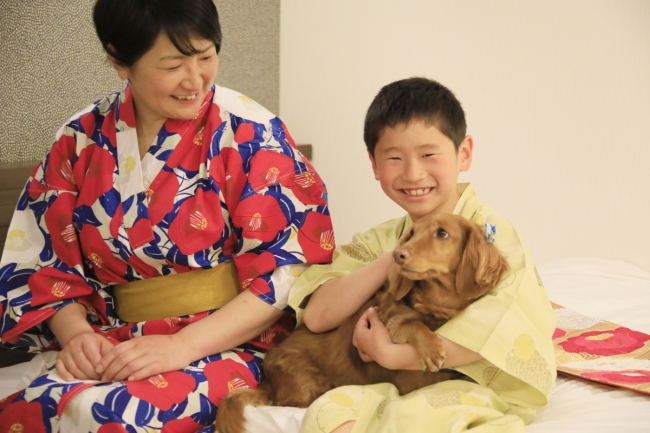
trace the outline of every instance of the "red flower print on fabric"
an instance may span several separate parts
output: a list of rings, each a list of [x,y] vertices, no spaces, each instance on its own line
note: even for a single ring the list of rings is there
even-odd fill
[[[136,255],[133,255],[128,258],[128,264],[132,266],[138,273],[146,279],[158,277],[160,276],[160,272],[155,268],[151,266],[146,263]]]
[[[231,359],[222,359],[208,364],[204,369],[204,373],[208,381],[208,398],[214,405],[218,406],[227,393],[233,389],[238,388],[254,388],[258,385],[252,373],[247,366]]]
[[[183,402],[187,397],[196,387],[195,379],[191,375],[178,371],[155,375],[143,380],[135,381],[128,381],[124,382],[129,393],[133,396],[145,401],[162,410],[168,410],[174,405]]]
[[[204,145],[204,134],[210,133],[204,129],[206,118],[202,117],[192,122],[186,132],[181,132],[183,136],[180,141],[176,146],[167,160],[166,165],[171,168],[180,167],[185,170],[194,172],[198,170],[202,162],[206,161],[209,146]]]
[[[61,189],[69,191],[76,191],[77,187],[72,164],[74,160],[76,149],[76,141],[74,137],[62,135],[59,139],[53,146],[49,154],[48,159],[47,169],[45,173],[45,180],[51,189]]]
[[[197,189],[195,195],[189,198],[182,203],[174,220],[170,225],[169,236],[183,254],[190,255],[209,247],[220,239],[225,225],[218,195],[212,190],[205,192],[201,189]]]
[[[30,276],[28,280],[28,285],[32,295],[30,305],[34,306],[38,306],[53,302],[57,302],[66,299],[71,299],[90,294],[94,291],[81,276],[75,274],[62,272],[61,270],[51,267],[44,267],[39,270]]]
[[[237,268],[241,286],[244,290],[249,288],[254,279],[260,275],[270,272],[277,267],[274,255],[269,252],[264,252],[260,254],[249,252],[233,258]]]
[[[280,207],[277,200],[272,196],[253,195],[240,202],[235,213],[232,218],[234,224],[242,229],[242,237],[250,239],[257,239],[263,242],[267,242],[271,241],[277,237],[279,233],[287,227],[287,220]]]
[[[143,326],[142,335],[171,335],[176,333],[191,323],[190,319],[186,318],[170,317],[172,318],[159,319],[146,321]]]
[[[554,340],[563,337],[565,334],[566,336],[566,331],[560,328],[556,328],[553,334],[552,339]]]
[[[196,423],[191,417],[186,417],[166,422],[162,429],[160,433],[194,433],[199,431],[204,425]]]
[[[43,418],[42,408],[40,402],[28,402],[24,400],[15,403],[11,406],[11,410],[5,410],[0,413],[0,431],[12,433],[45,433],[46,431],[42,418]]]
[[[250,141],[255,138],[255,132],[253,123],[244,122],[239,125],[235,133],[234,137],[234,141],[239,144],[245,143]]]
[[[79,186],[79,194],[76,207],[84,205],[91,206],[104,194],[112,189],[114,185],[113,178],[116,162],[115,158],[106,150],[97,146],[89,146],[82,150],[80,154],[80,160],[88,158],[87,164],[79,164],[79,160],[75,166],[75,178],[80,179]]]
[[[626,370],[622,371],[608,372],[603,371],[591,372],[584,372],[580,375],[588,379],[606,383],[628,385],[637,385],[645,383],[650,383],[650,371],[644,370]]]
[[[81,257],[77,233],[73,225],[72,219],[76,199],[72,193],[61,193],[54,201],[47,210],[45,214],[45,224],[50,235],[53,249],[58,258],[64,263],[71,268],[81,263]]]
[[[179,189],[179,182],[175,172],[169,172],[162,170],[156,177],[146,192],[148,203],[149,215],[152,226],[158,224],[169,212],[173,210],[174,200]]]
[[[126,429],[120,424],[116,422],[108,422],[100,427],[97,431],[97,433],[128,433]]]
[[[332,254],[335,247],[335,240],[331,220],[329,216],[315,212],[309,212],[306,217],[305,221],[298,233],[298,241],[302,249],[308,263],[323,263],[331,261]]]
[[[241,154],[236,149],[230,148],[225,148],[221,150],[220,154],[213,158],[210,163],[209,173],[211,178],[215,181],[224,198],[229,211],[231,214],[235,212],[248,178],[243,170]]]
[[[288,177],[294,178],[295,173],[294,164],[294,160],[287,156],[274,151],[266,150],[260,150],[251,158],[250,165],[249,181],[253,190],[258,191],[269,186],[277,184]]]
[[[582,352],[594,355],[607,356],[629,353],[643,347],[646,341],[650,340],[650,335],[628,329],[628,328],[621,327],[612,330],[600,331],[590,331],[568,339],[560,344],[566,352],[574,353],[578,353]]]
[[[128,281],[124,277],[127,270],[127,265],[122,259],[115,256],[103,238],[97,227],[90,224],[86,224],[79,233],[85,259],[91,264],[97,278],[104,283],[124,282]]]

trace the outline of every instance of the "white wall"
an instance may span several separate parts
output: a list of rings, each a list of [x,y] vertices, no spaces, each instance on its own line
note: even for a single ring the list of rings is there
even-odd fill
[[[475,139],[474,165],[460,180],[473,182],[483,202],[499,210],[516,225],[537,264],[570,256],[593,256],[622,259],[650,270],[650,0],[488,0],[484,1],[392,0],[281,0],[280,113],[297,142],[314,144],[314,164],[327,183],[338,244],[348,242],[355,231],[362,231],[403,212],[385,197],[374,179],[362,139],[363,120],[368,105],[381,86],[398,79],[418,75],[435,79],[452,89],[465,108],[469,132]]]

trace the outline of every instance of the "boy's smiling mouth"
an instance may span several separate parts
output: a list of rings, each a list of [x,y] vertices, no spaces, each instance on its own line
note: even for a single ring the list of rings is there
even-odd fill
[[[427,188],[421,188],[405,189],[401,189],[401,190],[405,195],[412,196],[420,196],[425,195],[432,191],[433,190],[432,186]]]

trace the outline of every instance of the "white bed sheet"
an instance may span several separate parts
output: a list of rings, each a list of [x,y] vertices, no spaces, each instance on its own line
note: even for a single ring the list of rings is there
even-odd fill
[[[593,258],[573,258],[540,265],[538,269],[552,301],[582,314],[596,317],[650,334],[650,272],[623,261]],[[616,390],[576,379],[565,377],[558,377],[549,405],[538,412],[537,419],[526,428],[529,433],[601,433],[616,431],[623,433],[650,433],[650,397],[629,391]],[[298,433],[304,409],[269,407],[256,408],[246,407],[248,433]],[[30,362],[0,369],[0,399],[21,388],[40,368],[42,360],[38,357]]]

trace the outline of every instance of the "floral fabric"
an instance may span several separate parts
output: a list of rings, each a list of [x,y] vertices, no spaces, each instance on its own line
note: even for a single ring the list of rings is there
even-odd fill
[[[111,285],[213,267],[232,259],[238,270],[241,290],[248,290],[276,308],[286,310],[289,288],[306,264],[329,262],[335,245],[324,183],[307,160],[299,153],[283,122],[246,96],[225,88],[214,86],[193,120],[168,120],[141,160],[138,150],[131,87],[100,100],[74,116],[59,130],[55,143],[32,174],[18,202],[0,265],[0,332],[2,345],[29,352],[59,349],[58,343],[44,321],[69,303],[79,302],[86,306],[90,325],[115,343],[142,335],[171,333],[214,312],[128,324],[116,317]],[[114,390],[100,396],[92,413],[98,423],[91,431],[123,431],[103,426],[115,422],[127,426],[127,432],[136,431],[145,423],[155,432],[173,420],[191,419],[202,425],[214,418],[215,408],[229,386],[254,386],[263,352],[285,336],[293,320],[287,315],[235,354],[227,352],[228,364],[219,355],[201,360],[185,371],[169,373],[156,383],[174,391],[166,404],[155,403],[141,396],[150,384],[100,384]],[[19,413],[40,413],[44,431],[54,432],[63,408],[79,385],[60,382],[54,371],[48,371],[14,399],[0,415],[0,421]],[[218,387],[200,385],[211,381],[205,372],[214,369],[227,377]],[[25,422],[35,422],[33,417],[23,416]],[[128,421],[121,416],[127,413],[134,416]]]
[[[559,373],[607,385],[626,388],[641,393],[650,395],[650,335],[629,329],[607,321],[580,314],[556,304],[552,304],[558,320],[558,327],[553,336]]]

